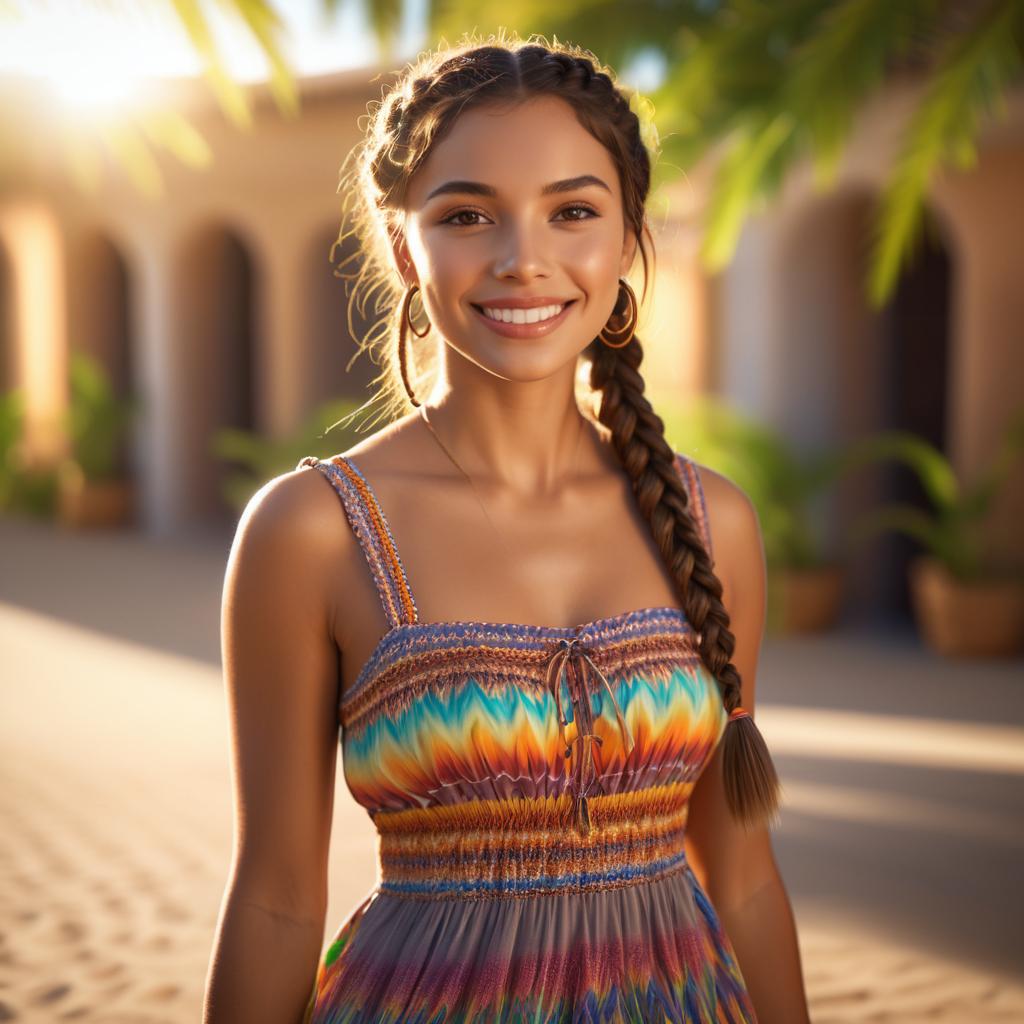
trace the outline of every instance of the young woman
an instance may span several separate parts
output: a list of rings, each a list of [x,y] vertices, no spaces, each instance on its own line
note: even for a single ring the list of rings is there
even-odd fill
[[[778,807],[778,777],[752,717],[765,596],[765,565],[757,517],[747,496],[728,479],[673,451],[644,392],[635,295],[625,279],[644,243],[651,158],[626,92],[587,51],[559,44],[499,39],[427,55],[407,70],[370,116],[349,194],[356,199],[364,295],[390,293],[393,318],[376,337],[392,422],[341,455],[303,461],[259,491],[241,521],[226,577],[223,636],[236,772],[237,844],[209,979],[206,1022],[675,1022],[797,1024],[808,1020],[793,915],[772,851],[768,826]],[[340,926],[322,959],[328,851],[339,725],[346,783],[380,833],[380,881]],[[597,411],[576,398],[581,356]]]

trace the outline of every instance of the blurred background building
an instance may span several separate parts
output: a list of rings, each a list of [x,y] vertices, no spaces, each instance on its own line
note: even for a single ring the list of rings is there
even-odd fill
[[[150,108],[185,114],[209,145],[213,158],[201,168],[155,153],[163,191],[149,196],[116,167],[104,167],[89,195],[73,185],[61,140],[68,112],[33,80],[11,74],[0,91],[0,106],[29,131],[8,139],[0,195],[0,391],[19,387],[25,396],[25,447],[32,459],[58,458],[69,442],[59,416],[69,403],[68,355],[77,349],[99,358],[118,394],[137,396],[141,408],[120,458],[136,489],[136,525],[154,535],[233,527],[239,509],[225,498],[226,462],[211,451],[210,438],[223,427],[251,431],[266,438],[285,437],[320,404],[343,396],[363,401],[377,368],[357,353],[348,324],[348,299],[329,256],[339,228],[338,170],[359,135],[359,119],[399,60],[380,61],[375,36],[351,11],[328,32],[304,2],[290,9],[307,63],[296,81],[302,116],[283,117],[269,80],[248,83],[253,122],[245,132],[228,122],[205,82],[190,76],[169,77],[144,101]],[[976,166],[939,173],[927,187],[925,239],[880,311],[864,298],[869,217],[894,160],[901,127],[921,93],[922,81],[905,68],[860,112],[832,187],[818,190],[807,161],[789,173],[777,198],[747,220],[733,260],[716,275],[702,268],[697,255],[714,154],[667,188],[663,214],[656,218],[657,280],[641,326],[651,393],[683,402],[699,393],[718,394],[807,450],[889,428],[909,430],[935,445],[967,480],[991,453],[1024,391],[1024,269],[1019,250],[1024,230],[1024,88],[1014,86],[1003,114],[980,127]],[[907,603],[902,582],[913,544],[893,536],[851,567],[849,608],[893,610]],[[833,537],[880,500],[925,504],[922,491],[907,476],[877,474],[843,482],[820,515]],[[1019,467],[993,510],[989,528],[993,544],[1024,568],[1024,474]],[[422,5],[409,4],[403,24],[406,57],[414,53]],[[101,77],[93,70],[63,84],[65,102]],[[350,62],[346,70],[317,71],[318,63]],[[94,61],[111,52],[84,46]],[[130,158],[133,141],[119,139]]]

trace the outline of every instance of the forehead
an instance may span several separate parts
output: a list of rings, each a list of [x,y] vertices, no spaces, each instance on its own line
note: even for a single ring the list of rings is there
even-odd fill
[[[461,113],[446,136],[438,142],[410,181],[407,203],[414,209],[422,205],[431,191],[446,181],[457,179],[482,182],[495,187],[500,197],[534,197],[549,182],[589,173],[598,175],[618,195],[618,182],[614,161],[604,146],[580,124],[568,103],[556,97],[544,96],[511,105],[487,105],[468,109]]]

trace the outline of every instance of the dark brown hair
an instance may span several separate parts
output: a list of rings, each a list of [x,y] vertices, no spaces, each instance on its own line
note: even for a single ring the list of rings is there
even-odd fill
[[[350,155],[353,165],[341,182],[346,214],[332,254],[351,236],[358,240],[334,272],[354,283],[348,323],[353,337],[352,308],[369,320],[368,302],[380,317],[361,338],[361,345],[382,368],[375,397],[387,419],[409,412],[419,388],[410,382],[429,377],[427,346],[416,346],[417,365],[411,374],[406,362],[402,282],[391,264],[390,240],[401,219],[409,179],[464,110],[488,104],[505,106],[540,96],[556,96],[568,101],[581,124],[610,152],[618,170],[627,227],[635,232],[645,271],[644,296],[647,290],[647,259],[643,237],[652,240],[644,211],[651,180],[652,156],[632,101],[637,99],[590,51],[567,43],[505,38],[503,32],[479,44],[471,40],[426,54],[404,70],[379,103],[371,104],[364,135]],[[608,428],[639,505],[674,580],[682,607],[696,635],[702,660],[718,682],[726,709],[731,712],[741,702],[741,681],[731,659],[735,645],[717,576],[689,507],[689,498],[661,420],[646,397],[639,367],[644,354],[636,334],[625,347],[612,349],[595,337],[582,355],[590,361],[590,385],[599,399],[596,417]],[[757,824],[776,815],[779,781],[762,735],[750,716],[729,721],[722,741],[725,788],[730,812],[743,823]],[[608,326],[613,331],[627,312],[623,289]]]

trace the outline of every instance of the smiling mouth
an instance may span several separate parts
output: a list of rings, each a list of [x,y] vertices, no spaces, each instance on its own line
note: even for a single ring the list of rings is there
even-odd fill
[[[485,307],[476,302],[470,302],[471,306],[480,314],[497,324],[543,324],[550,319],[554,319],[562,314],[576,299],[569,299],[564,302],[556,303],[551,306],[519,306],[514,308],[508,306],[502,307],[498,306],[492,307],[507,309],[513,316],[509,319],[499,318],[488,314]],[[548,316],[542,321],[528,321],[528,319],[515,319],[515,313],[525,314],[533,310],[554,308],[560,307],[554,316]]]

